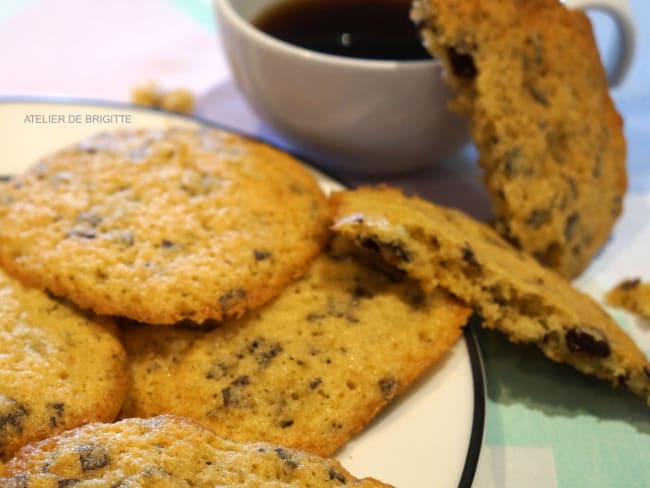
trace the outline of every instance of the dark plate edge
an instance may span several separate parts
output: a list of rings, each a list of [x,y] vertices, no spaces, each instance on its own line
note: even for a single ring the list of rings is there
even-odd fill
[[[483,442],[486,406],[486,390],[483,361],[477,337],[474,328],[478,326],[478,320],[474,320],[474,315],[464,329],[464,337],[469,356],[473,380],[473,398],[474,404],[472,424],[466,457],[458,488],[471,488],[476,473]],[[241,130],[197,116],[170,112],[159,109],[123,102],[97,99],[79,98],[64,96],[29,95],[25,96],[0,96],[0,104],[17,103],[41,103],[101,106],[126,109],[147,112],[157,112],[162,114],[194,121],[210,127],[228,131],[287,152],[335,181],[349,188],[355,186],[346,183],[344,178],[313,163],[306,157]],[[11,175],[0,175],[0,181],[7,181]]]
[[[486,386],[484,365],[478,340],[475,329],[480,326],[480,321],[477,315],[473,315],[464,329],[464,336],[468,351],[473,379],[473,395],[474,405],[471,431],[468,446],[466,459],[459,483],[459,488],[471,488],[477,470],[481,449],[482,451],[485,422],[486,404]]]

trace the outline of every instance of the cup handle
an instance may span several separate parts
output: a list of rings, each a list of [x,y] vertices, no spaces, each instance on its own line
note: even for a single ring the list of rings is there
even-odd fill
[[[636,30],[632,14],[627,0],[565,0],[565,4],[568,8],[575,9],[593,9],[603,11],[612,17],[615,22],[618,35],[618,41],[614,51],[613,60],[607,60],[606,68],[608,80],[610,87],[614,87],[621,83],[625,77],[630,67],[636,48]]]

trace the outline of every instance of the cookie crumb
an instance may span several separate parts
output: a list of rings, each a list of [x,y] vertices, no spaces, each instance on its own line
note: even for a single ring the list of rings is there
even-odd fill
[[[650,282],[643,282],[640,278],[624,279],[605,295],[605,301],[610,305],[622,308],[628,311],[639,315],[650,320]]]
[[[185,89],[164,90],[160,86],[153,82],[148,83],[134,87],[131,94],[131,101],[136,104],[178,113],[189,114],[193,112],[195,105],[195,97],[189,90]]]

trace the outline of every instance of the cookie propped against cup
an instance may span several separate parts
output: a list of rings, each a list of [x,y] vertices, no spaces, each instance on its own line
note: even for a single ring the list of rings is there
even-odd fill
[[[608,84],[588,18],[583,12],[569,10],[557,0],[503,0],[498,2],[441,0],[415,0],[411,17],[420,27],[426,47],[445,64],[447,81],[456,93],[451,107],[469,119],[473,139],[479,151],[479,162],[485,171],[484,178],[494,208],[496,229],[513,244],[533,255],[542,263],[568,278],[578,275],[607,240],[622,209],[622,198],[626,190],[626,145],[622,130],[623,122],[608,93]]]

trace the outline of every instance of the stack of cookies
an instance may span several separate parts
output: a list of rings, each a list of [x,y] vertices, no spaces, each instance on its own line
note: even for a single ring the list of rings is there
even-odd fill
[[[0,256],[3,297],[0,320],[3,348],[13,351],[2,366],[9,383],[0,385],[0,453],[7,479],[24,479],[29,487],[45,479],[136,481],[119,465],[123,453],[134,448],[132,431],[170,429],[170,438],[197,430],[197,424],[183,419],[194,418],[220,447],[209,455],[216,467],[226,462],[223,452],[239,448],[251,456],[263,448],[259,466],[271,461],[284,465],[280,481],[299,482],[299,466],[328,463],[329,481],[343,483],[351,476],[338,466],[293,450],[329,457],[446,352],[460,336],[471,310],[442,289],[426,290],[402,272],[362,255],[352,245],[330,243],[330,204],[311,173],[289,155],[259,143],[215,129],[177,129],[106,132],[43,159],[26,172],[4,183],[0,208]],[[197,478],[225,484],[213,466]],[[156,465],[147,476],[157,478],[167,465]],[[249,442],[272,443],[262,448]],[[142,418],[159,418],[145,424]],[[118,436],[112,445],[106,437]],[[200,430],[191,435],[209,436]]]
[[[354,479],[342,467],[327,458],[369,423],[385,405],[401,394],[455,343],[473,310],[482,316],[484,326],[501,330],[513,341],[537,344],[546,355],[650,399],[650,364],[637,347],[595,302],[487,227],[454,210],[443,208],[387,187],[361,188],[325,196],[308,170],[284,152],[217,129],[133,130],[99,135],[43,159],[26,172],[4,183],[0,208],[1,316],[3,381],[0,393],[0,453],[8,486],[35,486],[47,479],[62,483],[94,480],[103,484],[165,482],[194,473],[193,483],[231,483],[217,474],[229,462],[238,479],[301,483],[307,471],[327,470],[326,482]],[[133,470],[134,449],[149,468]],[[192,438],[202,439],[200,448],[184,448]],[[150,450],[167,449],[155,461]]]

